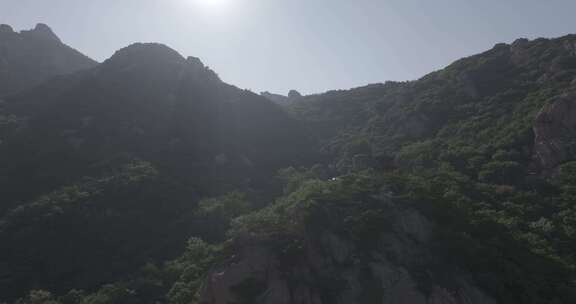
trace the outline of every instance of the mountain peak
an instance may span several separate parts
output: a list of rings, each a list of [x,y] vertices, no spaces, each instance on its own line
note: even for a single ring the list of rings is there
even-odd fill
[[[299,91],[292,89],[294,90],[290,90],[288,94],[288,98],[291,99],[298,99],[303,97],[303,96]]]
[[[39,39],[46,40],[61,42],[59,38],[52,30],[49,26],[43,23],[38,23],[35,27],[34,29],[30,30],[21,31],[21,34],[25,35],[29,35]]]
[[[58,75],[63,75],[93,67],[98,63],[63,43],[51,29],[45,24],[39,23],[35,28],[16,32],[10,25],[0,23],[0,61],[3,67],[0,72],[0,96],[13,94],[24,89],[33,87]]]
[[[163,44],[155,43],[134,43],[115,52],[115,54],[104,63],[110,65],[121,66],[137,64],[138,65],[149,65],[158,63],[167,64],[181,64],[185,62],[185,58],[176,51]]]
[[[179,53],[173,49],[163,44],[155,43],[135,43],[119,50],[110,58],[103,63],[102,69],[109,72],[112,71],[121,73],[125,75],[131,74],[138,78],[145,74],[158,78],[181,77],[185,75],[190,76],[196,79],[200,78],[205,79],[219,80],[218,75],[204,65],[200,59],[196,57],[184,57]]]
[[[205,66],[202,61],[198,58],[197,57],[189,56],[186,61],[187,61],[187,64],[193,67],[201,68],[205,68]]]
[[[9,25],[5,24],[0,24],[0,34],[3,33],[14,33],[14,32],[13,28]]]
[[[287,105],[292,103],[296,101],[298,101],[304,97],[301,93],[296,90],[290,90],[287,96],[284,95],[271,93],[266,91],[267,92],[262,92],[260,95],[275,103],[282,105]]]
[[[52,33],[53,32],[51,28],[47,25],[43,23],[37,23],[34,29],[35,31],[44,32],[48,32]]]
[[[134,56],[153,56],[158,57],[171,58],[176,60],[183,61],[185,58],[176,51],[169,47],[163,44],[157,43],[134,43],[117,51],[111,58],[117,57],[116,58],[129,55]]]

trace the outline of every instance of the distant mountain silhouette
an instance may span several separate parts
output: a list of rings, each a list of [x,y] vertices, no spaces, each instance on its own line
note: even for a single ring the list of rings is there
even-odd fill
[[[0,29],[0,96],[14,93],[41,83],[52,77],[66,74],[95,66],[97,62],[66,45],[59,39],[46,24],[38,24],[34,29],[19,32],[15,32],[9,25],[1,24]]]

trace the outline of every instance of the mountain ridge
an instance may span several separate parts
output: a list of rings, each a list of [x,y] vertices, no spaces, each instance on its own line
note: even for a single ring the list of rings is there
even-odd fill
[[[439,304],[548,303],[573,303],[576,299],[576,209],[574,205],[576,173],[575,125],[576,35],[554,39],[518,40],[460,60],[415,81],[386,83],[305,96],[281,107],[254,93],[224,83],[196,57],[187,58],[161,44],[135,44],[121,50],[105,62],[90,69],[59,77],[6,98],[0,105],[0,195],[0,244],[11,244],[0,253],[0,293],[9,300],[20,298],[18,304],[154,303],[187,304],[261,303],[314,304],[339,303],[435,303]]]
[[[0,96],[12,94],[39,84],[55,76],[67,74],[95,66],[98,63],[63,43],[47,25],[39,23],[34,29],[15,32],[10,25],[0,25]]]

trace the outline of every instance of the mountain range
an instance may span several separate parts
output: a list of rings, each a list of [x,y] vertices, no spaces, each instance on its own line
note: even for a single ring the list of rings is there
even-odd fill
[[[168,303],[174,304],[281,303],[291,304],[374,303],[461,304],[524,303],[576,303],[576,36],[533,40],[519,39],[511,44],[498,44],[486,52],[463,59],[414,81],[385,83],[306,96],[292,90],[287,97],[266,92],[259,95],[225,83],[196,57],[184,57],[163,44],[137,43],[120,50],[100,64],[62,43],[47,25],[40,24],[33,30],[15,33],[9,25],[0,25],[0,264],[0,302],[25,304]]]

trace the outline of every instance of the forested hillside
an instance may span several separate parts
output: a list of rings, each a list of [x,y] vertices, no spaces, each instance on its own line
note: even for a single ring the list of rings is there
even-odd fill
[[[136,44],[119,51],[110,59],[94,68],[54,79],[32,89],[5,98],[1,106],[2,123],[0,153],[0,215],[0,241],[3,245],[0,255],[1,277],[0,294],[8,297],[20,295],[28,289],[42,287],[59,293],[74,288],[94,288],[105,282],[114,281],[148,262],[176,256],[189,236],[199,235],[209,240],[221,240],[222,236],[216,232],[223,229],[195,215],[199,199],[235,191],[244,191],[256,202],[269,200],[281,186],[271,178],[278,169],[305,161],[312,155],[303,129],[281,109],[262,97],[226,84],[196,58],[187,59],[165,46],[156,44]]]
[[[196,58],[185,58],[161,44],[137,44],[118,51],[112,58],[93,68],[53,80],[5,99],[0,108],[0,245],[0,300],[22,304],[195,303],[219,304],[244,303],[330,304],[335,303],[576,303],[576,35],[553,39],[519,40],[461,60],[416,81],[393,82],[296,98],[281,108],[261,96],[225,84]]]

